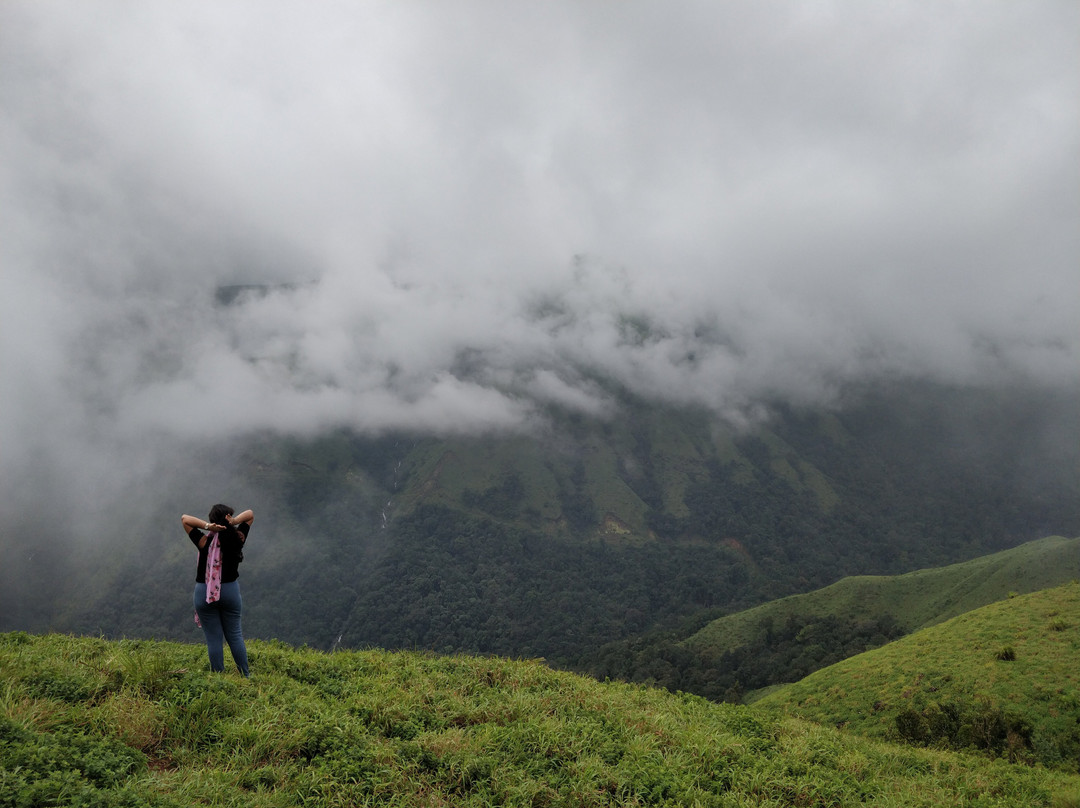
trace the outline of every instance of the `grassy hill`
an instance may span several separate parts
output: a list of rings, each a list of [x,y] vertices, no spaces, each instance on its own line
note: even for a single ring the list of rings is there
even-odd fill
[[[897,576],[859,576],[847,577],[828,587],[774,601],[712,621],[685,641],[688,646],[718,654],[758,641],[764,626],[779,626],[792,617],[834,617],[846,620],[866,619],[888,616],[906,633],[942,621],[1001,599],[1011,592],[1026,593],[1062,584],[1080,576],[1080,539],[1055,536],[1026,543],[1017,547],[948,566],[921,570]]]
[[[829,587],[783,598],[712,621],[685,641],[689,647],[711,650],[715,655],[755,642],[764,627],[781,624],[793,617],[834,617],[847,620],[889,616],[904,632],[911,632],[997,601],[1011,592],[1024,593],[1052,587],[1080,577],[1080,538],[1069,539],[1052,536],[968,561],[897,576],[856,576],[841,579]]]
[[[691,634],[661,633],[651,639],[614,643],[599,650],[590,673],[633,681],[652,681],[719,699],[753,701],[758,692],[776,684],[795,681],[819,669],[912,632],[1006,597],[1010,593],[1025,593],[1062,584],[1080,577],[1080,538],[1054,537],[1033,541],[1014,548],[945,567],[926,569],[898,576],[853,576],[808,593],[786,597],[712,620]]]
[[[1019,759],[1077,771],[1080,758],[1080,584],[1074,583],[1008,599],[982,607],[817,672],[800,681],[772,692],[757,703],[760,708],[782,711],[879,738],[900,738],[917,743],[980,748]]]
[[[0,805],[163,806],[490,806],[847,806],[1080,806],[1080,777],[937,751],[904,748],[740,706],[712,704],[696,697],[591,680],[552,670],[538,662],[376,651],[328,654],[255,640],[250,647],[254,678],[207,673],[202,646],[148,641],[121,641],[19,633],[0,635]]]

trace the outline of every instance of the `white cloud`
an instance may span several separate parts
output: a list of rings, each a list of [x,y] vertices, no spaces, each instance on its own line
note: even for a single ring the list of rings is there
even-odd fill
[[[501,4],[479,3],[56,3],[39,1],[0,6],[0,138],[2,399],[3,480],[94,433],[94,446],[129,445],[142,433],[184,441],[264,428],[309,434],[324,428],[470,430],[527,423],[545,401],[598,413],[607,405],[591,378],[609,378],[649,397],[708,404],[727,417],[746,416],[767,396],[826,401],[848,383],[892,373],[982,383],[1075,383],[1078,375],[1078,140],[1075,31],[1080,9],[1073,2],[945,2],[923,7],[860,3]],[[274,284],[274,291],[215,306],[219,284]]]

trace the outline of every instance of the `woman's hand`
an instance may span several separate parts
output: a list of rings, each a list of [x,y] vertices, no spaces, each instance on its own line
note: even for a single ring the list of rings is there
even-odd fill
[[[192,528],[210,532],[221,532],[228,529],[224,526],[216,523],[212,523],[199,517],[184,514],[182,517],[182,524],[185,534],[189,533]]]

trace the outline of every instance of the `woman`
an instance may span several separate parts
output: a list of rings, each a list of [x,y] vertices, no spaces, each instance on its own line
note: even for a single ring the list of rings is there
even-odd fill
[[[185,532],[198,549],[198,564],[193,599],[197,622],[204,632],[212,671],[224,671],[223,640],[228,644],[235,663],[243,676],[249,676],[249,667],[241,626],[242,601],[238,581],[238,565],[243,559],[242,550],[255,515],[250,509],[234,516],[232,507],[217,503],[211,510],[207,520],[185,514],[181,518]]]

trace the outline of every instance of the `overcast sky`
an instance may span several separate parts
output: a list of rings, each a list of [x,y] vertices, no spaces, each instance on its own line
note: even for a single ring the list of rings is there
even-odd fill
[[[830,403],[852,382],[903,375],[981,384],[1074,385],[1080,375],[1080,148],[1077,117],[1080,3],[1063,2],[543,2],[63,2],[6,0],[0,7],[0,452],[0,476],[10,508],[14,481],[103,478],[119,465],[136,474],[161,462],[153,451],[269,428],[308,435],[329,427],[471,430],[526,425],[544,401],[602,414],[609,406],[600,379],[658,399],[707,404],[727,419],[744,419],[769,397]],[[234,283],[272,286],[221,306],[215,290]]]

